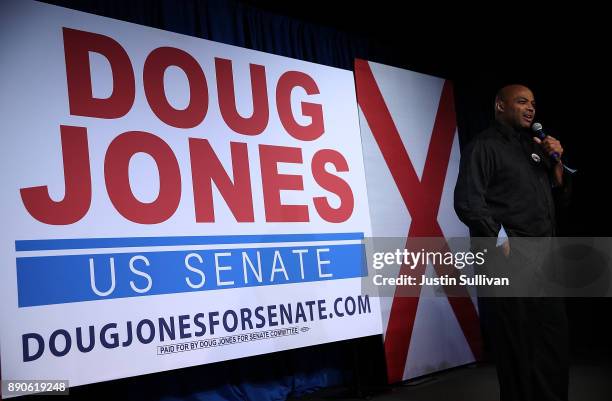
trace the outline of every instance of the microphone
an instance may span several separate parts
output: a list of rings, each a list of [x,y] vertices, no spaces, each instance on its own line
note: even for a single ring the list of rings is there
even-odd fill
[[[543,130],[542,124],[541,124],[537,122],[532,125],[532,130],[536,133],[539,138],[539,139],[543,140],[545,139],[547,135]],[[553,160],[558,161],[559,161],[559,156],[560,156],[557,152],[553,152],[550,156]]]

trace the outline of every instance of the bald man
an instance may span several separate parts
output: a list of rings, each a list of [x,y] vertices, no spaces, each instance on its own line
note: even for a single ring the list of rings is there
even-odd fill
[[[491,126],[476,137],[462,153],[459,176],[455,190],[455,209],[460,219],[469,227],[471,236],[486,240],[494,252],[488,256],[510,271],[526,266],[529,260],[513,250],[514,237],[553,237],[555,233],[555,198],[568,196],[569,180],[562,163],[563,148],[558,140],[548,135],[543,141],[533,136],[531,129],[536,111],[535,99],[531,89],[521,85],[509,85],[499,90],[494,103],[495,120]],[[485,339],[491,347],[496,363],[502,401],[568,401],[568,347],[567,320],[563,302],[549,298],[516,298],[490,298],[480,303]]]

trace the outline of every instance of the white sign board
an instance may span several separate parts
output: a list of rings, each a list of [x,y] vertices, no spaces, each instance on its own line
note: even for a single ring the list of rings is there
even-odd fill
[[[3,224],[0,236],[0,334],[3,379],[69,379],[72,386],[382,333],[377,299],[360,296],[360,277],[366,273],[362,238],[371,235],[353,75],[347,71],[235,47],[29,1],[5,1],[0,4],[1,62],[0,66],[2,154],[0,158]]]

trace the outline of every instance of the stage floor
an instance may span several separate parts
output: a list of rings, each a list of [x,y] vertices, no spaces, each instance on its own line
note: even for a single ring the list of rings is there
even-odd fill
[[[340,400],[401,401],[499,401],[499,392],[495,367],[491,364],[480,364],[467,366],[449,370],[419,379],[381,389],[326,389],[295,400],[306,401]],[[577,362],[572,365],[570,372],[570,401],[608,401],[612,399],[612,363],[590,362]],[[357,396],[356,391],[361,391],[361,396]]]

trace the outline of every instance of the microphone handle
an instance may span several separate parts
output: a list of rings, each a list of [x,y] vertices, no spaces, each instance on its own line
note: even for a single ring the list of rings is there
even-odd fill
[[[557,162],[559,161],[559,158],[560,156],[558,152],[552,152],[554,153],[550,154],[550,157]],[[547,135],[541,130],[539,130],[538,133],[538,135],[541,140],[543,140],[545,139]]]

